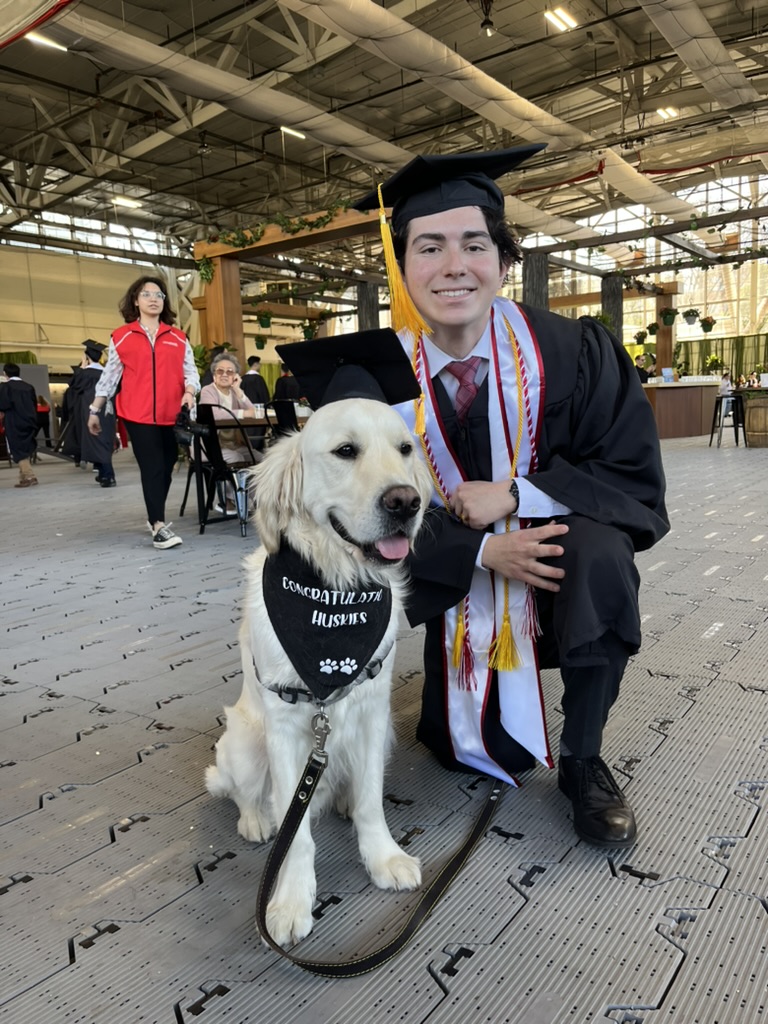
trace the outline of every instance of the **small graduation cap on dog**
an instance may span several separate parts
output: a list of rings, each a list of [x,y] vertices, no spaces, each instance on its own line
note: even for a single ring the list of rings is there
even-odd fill
[[[86,339],[82,344],[89,359],[95,362],[99,362],[107,346],[92,339]]]
[[[389,329],[377,329],[328,338],[278,346],[277,353],[299,381],[303,394],[313,409],[344,399],[360,398],[378,401],[393,405],[419,398],[420,388],[410,362],[395,332]]]
[[[389,226],[386,221],[385,206],[392,206],[392,224],[396,234],[400,234],[411,219],[466,206],[486,207],[504,213],[504,195],[494,181],[545,148],[545,144],[531,144],[498,151],[441,155],[419,156],[352,206],[359,211],[379,209],[382,238],[390,289],[392,325],[395,329],[408,328],[415,337],[422,332],[429,333],[429,328],[419,313],[406,291],[395,255]]]

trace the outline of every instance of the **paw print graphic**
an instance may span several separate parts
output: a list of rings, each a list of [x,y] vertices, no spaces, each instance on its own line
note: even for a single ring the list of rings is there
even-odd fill
[[[327,674],[332,674],[333,672],[338,671],[339,666],[336,661],[329,659],[325,659],[320,662],[319,668],[320,672]]]
[[[357,662],[351,658],[347,658],[340,661],[339,669],[343,674],[352,675],[357,669]]]

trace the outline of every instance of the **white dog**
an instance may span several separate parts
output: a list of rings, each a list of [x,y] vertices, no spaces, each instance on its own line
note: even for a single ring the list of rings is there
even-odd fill
[[[266,841],[284,817],[313,743],[311,721],[318,708],[307,698],[290,704],[279,694],[306,695],[307,688],[291,661],[303,657],[325,680],[345,683],[349,692],[325,708],[332,728],[326,744],[329,762],[311,806],[314,813],[331,804],[349,814],[356,828],[361,858],[374,884],[385,889],[413,889],[421,883],[420,863],[402,851],[388,831],[382,807],[384,763],[391,742],[390,691],[397,618],[404,590],[402,562],[418,530],[431,489],[429,475],[400,416],[386,404],[361,398],[333,402],[314,413],[303,432],[279,441],[255,470],[257,512],[255,518],[263,546],[246,559],[247,591],[244,620],[240,633],[244,683],[237,705],[226,709],[227,729],[216,745],[216,765],[207,768],[206,783],[211,795],[232,797],[240,811],[238,830],[247,840]],[[297,942],[311,931],[315,895],[314,846],[307,814],[283,865],[267,912],[268,931],[281,946]],[[373,678],[357,679],[361,666],[345,644],[364,635],[378,612],[380,635],[367,666],[382,667]],[[316,587],[294,573],[297,555],[320,575]],[[317,628],[307,641],[300,636],[306,598]],[[278,557],[288,544],[294,554],[287,570]],[[268,608],[264,590],[286,604]]]

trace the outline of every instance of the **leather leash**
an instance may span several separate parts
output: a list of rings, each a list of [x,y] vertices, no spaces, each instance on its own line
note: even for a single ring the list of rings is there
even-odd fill
[[[354,960],[338,962],[315,961],[296,956],[276,943],[267,929],[266,916],[268,902],[277,876],[328,762],[325,741],[331,727],[323,707],[313,718],[314,745],[288,810],[270,851],[260,885],[257,902],[257,923],[262,937],[273,950],[308,972],[328,978],[351,978],[367,973],[388,962],[403,949],[426,919],[459,872],[486,831],[497,807],[504,783],[493,779],[484,805],[465,841],[429,884],[404,924],[392,939],[374,951]]]

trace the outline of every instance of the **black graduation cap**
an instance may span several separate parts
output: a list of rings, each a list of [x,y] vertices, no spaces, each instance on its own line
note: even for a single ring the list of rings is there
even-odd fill
[[[504,211],[504,197],[494,179],[502,176],[545,148],[547,144],[531,144],[495,151],[440,155],[418,156],[381,186],[384,207],[392,206],[392,224],[396,234],[411,219],[465,206],[481,206]],[[378,190],[372,190],[353,206],[358,210],[379,209]]]
[[[96,362],[100,361],[102,354],[106,350],[106,346],[92,339],[86,339],[82,344],[88,357],[93,361]]]
[[[419,398],[421,391],[409,360],[395,332],[390,329],[377,329],[339,336],[277,346],[276,352],[298,380],[304,394],[313,410],[332,402],[350,398],[361,398],[381,401],[392,405]]]

